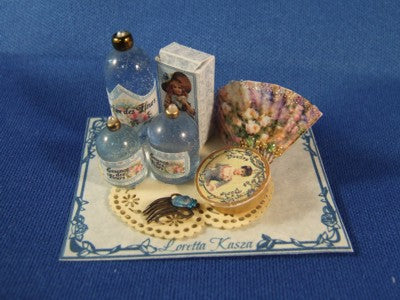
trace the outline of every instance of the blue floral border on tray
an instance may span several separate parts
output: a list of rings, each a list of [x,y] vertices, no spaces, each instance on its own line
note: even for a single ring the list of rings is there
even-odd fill
[[[61,260],[110,259],[120,259],[140,256],[144,258],[179,257],[229,255],[271,254],[290,253],[341,252],[353,252],[352,246],[338,211],[325,173],[312,130],[307,131],[302,137],[304,148],[309,154],[315,171],[321,192],[317,194],[324,205],[322,209],[321,222],[327,228],[313,240],[302,241],[291,237],[288,241],[273,238],[266,234],[262,234],[254,250],[230,251],[194,252],[183,254],[168,253],[164,252],[168,246],[157,248],[151,244],[151,238],[144,239],[141,243],[127,246],[118,245],[112,248],[98,248],[91,242],[84,239],[84,235],[89,229],[82,214],[88,201],[83,198],[90,160],[96,156],[95,143],[96,138],[106,123],[106,118],[96,118],[89,129],[91,118],[88,118],[81,161],[77,189],[72,206],[66,233],[60,257]],[[66,246],[77,256],[64,256]],[[336,246],[344,236],[348,246]],[[319,162],[326,184],[325,186],[317,166],[317,161]],[[79,182],[83,171],[83,180],[79,189]],[[331,193],[332,203],[328,200],[328,193]],[[315,152],[311,146],[311,141],[315,146]],[[342,238],[340,228],[344,234]]]

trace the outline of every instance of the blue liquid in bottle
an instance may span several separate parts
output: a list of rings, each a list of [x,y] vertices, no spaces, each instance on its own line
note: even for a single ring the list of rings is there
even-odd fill
[[[145,179],[148,172],[145,162],[144,156],[140,141],[135,130],[125,124],[121,124],[117,118],[113,117],[108,118],[107,125],[100,133],[96,140],[96,148],[100,162],[100,168],[106,181],[117,187],[130,188],[135,186]]]
[[[199,154],[199,147],[198,130],[197,125],[193,119],[185,112],[180,112],[175,104],[170,104],[165,112],[159,115],[150,123],[147,129],[148,141],[148,155],[150,168],[154,176],[160,181],[171,184],[179,184],[192,180],[199,164],[200,159]]]

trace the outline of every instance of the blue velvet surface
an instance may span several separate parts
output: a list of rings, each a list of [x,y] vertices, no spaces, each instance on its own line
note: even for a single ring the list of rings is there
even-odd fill
[[[95,298],[254,298],[353,298],[400,298],[399,222],[400,162],[399,132],[400,110],[400,1],[178,1],[172,0],[162,1],[18,1],[2,0],[0,4],[0,97],[3,109],[1,130],[0,273],[0,298]],[[76,182],[86,118],[90,116],[103,116],[109,113],[102,73],[103,60],[110,47],[110,34],[121,28],[131,30],[139,46],[154,58],[160,48],[174,41],[216,55],[216,88],[233,79],[247,79],[276,83],[296,91],[316,104],[325,115],[313,128],[337,204],[355,248],[355,254],[325,254],[315,255],[106,262],[59,262],[58,258]]]

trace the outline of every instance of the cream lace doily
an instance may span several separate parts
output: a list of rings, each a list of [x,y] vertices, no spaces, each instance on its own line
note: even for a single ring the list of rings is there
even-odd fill
[[[113,187],[109,195],[109,203],[115,214],[127,224],[138,231],[151,236],[167,239],[180,239],[194,236],[202,231],[206,224],[213,227],[221,229],[235,229],[249,224],[255,221],[261,217],[265,211],[272,197],[274,187],[272,179],[267,187],[265,196],[256,207],[251,210],[244,213],[236,214],[226,214],[219,212],[209,205],[201,202],[199,208],[193,210],[194,215],[188,219],[179,219],[173,216],[162,217],[158,223],[154,222],[148,223],[142,211],[155,199],[142,199],[139,194],[140,190],[130,189],[126,189]]]
[[[164,217],[160,219],[159,223],[154,222],[148,223],[142,211],[152,202],[150,201],[144,201],[139,198],[135,189],[124,189],[112,187],[109,197],[109,203],[113,211],[126,223],[138,231],[151,236],[168,239],[181,239],[187,237],[191,237],[201,232],[205,224],[204,218],[200,213],[200,209],[193,210],[194,214],[190,219],[179,219],[173,216]]]
[[[212,207],[208,205],[202,205],[199,210],[200,214],[204,216],[205,223],[213,227],[221,229],[232,229],[241,227],[249,224],[255,221],[261,217],[264,213],[271,199],[274,190],[274,186],[272,180],[271,180],[267,187],[265,196],[259,203],[256,207],[249,211],[243,213],[233,214],[225,214],[216,210]]]

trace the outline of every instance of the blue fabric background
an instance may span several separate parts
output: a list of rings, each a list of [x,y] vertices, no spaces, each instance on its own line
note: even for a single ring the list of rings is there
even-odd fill
[[[0,297],[49,298],[79,297],[174,298],[332,298],[396,298],[400,297],[399,223],[400,161],[399,133],[400,109],[400,1],[395,1],[177,1],[173,0],[159,1],[21,1],[1,0],[0,5],[0,97],[2,105],[0,147],[1,151],[0,254]],[[59,262],[58,258],[76,182],[86,117],[107,115],[109,111],[102,74],[103,59],[110,48],[110,35],[121,28],[131,30],[139,46],[154,58],[160,48],[174,41],[216,55],[216,88],[233,79],[247,79],[276,83],[297,91],[317,105],[325,115],[313,128],[337,203],[355,249],[355,254],[327,254],[296,256],[254,257],[108,262]]]

